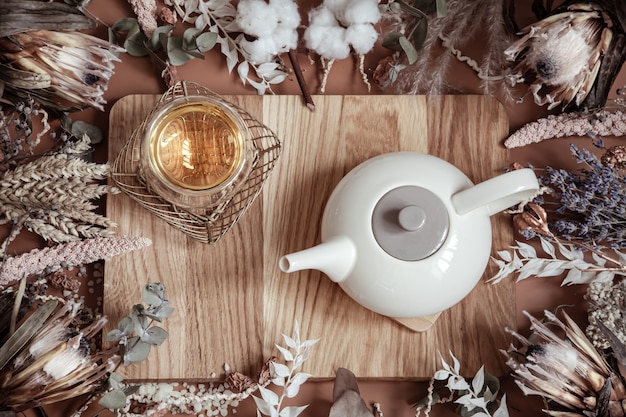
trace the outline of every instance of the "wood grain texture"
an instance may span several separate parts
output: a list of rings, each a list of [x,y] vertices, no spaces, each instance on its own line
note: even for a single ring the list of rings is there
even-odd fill
[[[149,281],[163,281],[176,312],[165,324],[171,339],[150,354],[149,360],[123,371],[128,379],[210,379],[213,371],[220,377],[225,362],[234,370],[254,374],[268,357],[278,354],[273,344],[282,342],[281,333],[290,334],[297,319],[303,338],[321,338],[303,369],[318,378],[333,378],[337,367],[346,367],[362,378],[419,379],[430,378],[438,366],[438,353],[452,352],[462,361],[464,374],[472,374],[483,364],[495,375],[507,372],[498,351],[509,344],[503,327],[516,327],[514,283],[486,284],[484,278],[494,274],[491,264],[483,279],[468,297],[442,314],[426,333],[416,333],[399,323],[365,309],[345,295],[339,287],[317,271],[282,274],[277,265],[281,255],[319,244],[321,215],[328,197],[341,178],[353,167],[378,154],[402,150],[428,152],[454,163],[476,183],[501,173],[509,159],[500,141],[509,133],[505,109],[494,99],[481,96],[315,96],[316,112],[310,112],[297,96],[228,96],[272,129],[283,142],[283,153],[261,194],[240,221],[217,244],[210,246],[194,241],[149,213],[125,195],[109,195],[106,214],[118,223],[118,235],[147,236],[155,243],[148,249],[111,259],[105,265],[104,310],[114,324],[140,297],[140,288]],[[125,141],[159,97],[142,95],[124,97],[113,106],[110,117],[109,156],[112,161]],[[494,252],[512,242],[511,228],[504,214],[493,216]]]

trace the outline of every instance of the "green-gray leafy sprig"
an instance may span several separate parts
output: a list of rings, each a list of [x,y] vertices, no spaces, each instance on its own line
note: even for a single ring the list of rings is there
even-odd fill
[[[149,55],[155,58],[164,65],[180,66],[195,58],[204,59],[203,53],[209,51],[215,46],[218,34],[211,32],[204,32],[200,29],[194,28],[187,28],[182,35],[173,35],[174,25],[159,26],[149,39],[142,30],[136,18],[124,18],[117,21],[109,30],[109,42],[123,46],[128,53],[133,56],[145,56]]]
[[[159,346],[166,340],[169,335],[163,328],[153,324],[157,322],[161,322],[172,314],[174,310],[165,297],[166,287],[160,283],[149,283],[142,289],[142,299],[148,305],[137,304],[132,307],[129,315],[121,319],[116,329],[110,330],[106,336],[106,341],[119,343],[119,353],[122,359],[121,363],[126,366],[145,360],[153,346]],[[112,373],[108,381],[109,389],[102,397],[99,402],[101,406],[111,409],[118,409],[126,406],[126,397],[132,393],[133,387],[123,386],[120,374]]]

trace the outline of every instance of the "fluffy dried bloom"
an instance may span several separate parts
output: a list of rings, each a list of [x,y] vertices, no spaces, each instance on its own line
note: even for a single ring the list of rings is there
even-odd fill
[[[0,410],[11,410],[16,412],[76,397],[100,388],[107,375],[115,366],[117,359],[113,356],[90,351],[89,340],[101,330],[107,320],[101,317],[86,327],[77,327],[75,319],[83,306],[79,303],[70,301],[55,310],[43,323],[36,335],[32,335],[13,357],[0,370]]]
[[[538,105],[548,105],[549,110],[561,104],[565,107],[574,101],[578,107],[588,95],[596,79],[603,55],[607,50],[612,38],[612,22],[609,16],[597,5],[590,3],[576,3],[568,6],[566,10],[552,15],[523,29],[521,38],[507,48],[504,53],[509,61],[514,61],[514,65],[508,77],[512,85],[523,82],[530,84],[529,91]]]
[[[622,400],[626,399],[626,391],[619,374],[615,372],[597,351],[582,331],[567,314],[563,313],[564,321],[559,320],[555,314],[546,311],[545,316],[547,324],[524,312],[530,320],[534,338],[528,339],[512,330],[506,329],[520,342],[521,348],[511,346],[508,351],[502,353],[507,357],[507,364],[513,369],[516,383],[526,395],[539,395],[548,401],[550,410],[544,410],[548,415],[559,416],[584,416],[589,415],[624,416],[621,406]]]
[[[12,83],[10,77],[7,81],[8,88],[18,90],[24,95],[32,95],[38,98],[44,105],[55,106],[54,98],[59,98],[79,107],[93,107],[102,110],[105,103],[103,96],[114,69],[114,61],[120,61],[113,53],[124,50],[99,38],[80,32],[61,32],[46,30],[36,30],[14,34],[11,38],[19,50],[15,51],[0,50],[0,63],[3,67],[3,73],[11,69],[30,73],[40,81],[36,83]]]

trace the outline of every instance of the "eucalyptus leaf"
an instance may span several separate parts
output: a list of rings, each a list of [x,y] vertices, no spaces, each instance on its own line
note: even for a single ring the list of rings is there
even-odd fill
[[[417,60],[418,54],[416,48],[411,43],[405,36],[401,36],[399,39],[399,43],[402,49],[405,53],[407,57],[409,64],[414,64]]]
[[[182,48],[187,51],[189,50],[196,49],[196,39],[199,34],[202,33],[202,29],[192,27],[185,30],[182,37]]]
[[[107,333],[106,337],[106,341],[111,342],[117,341],[128,335],[132,334],[133,330],[134,330],[135,324],[130,317],[126,316],[119,322],[117,328],[112,330]]]
[[[142,290],[142,300],[147,304],[151,306],[159,306],[163,303],[165,296],[165,286],[160,283],[147,283]]]
[[[413,7],[421,11],[425,14],[430,14],[436,11],[437,9],[436,0],[415,0],[413,3]]]
[[[102,396],[98,402],[99,405],[110,410],[114,410],[124,408],[126,405],[127,399],[125,393],[119,389],[115,389],[108,392]]]
[[[169,36],[167,40],[167,48],[166,48],[168,60],[171,64],[175,66],[179,66],[184,64],[195,57],[197,57],[188,52],[183,49],[183,40],[182,36]]]
[[[169,307],[169,301],[164,301],[161,305],[156,307],[152,306],[144,311],[143,314],[147,317],[156,321],[160,322],[164,319],[168,317],[174,312],[174,308]]]
[[[35,312],[28,317],[23,323],[0,348],[0,369],[3,369],[13,356],[17,354],[22,348],[40,329],[44,323],[57,306],[58,302],[55,300],[51,300],[37,308]]]
[[[413,33],[413,45],[417,52],[422,48],[427,37],[428,27],[428,20],[424,18],[419,20],[416,27]]]
[[[149,42],[150,48],[154,51],[158,51],[163,47],[162,42],[161,36],[169,36],[173,29],[173,26],[169,25],[163,25],[165,26],[160,26],[156,28],[152,35],[150,39],[150,44]]]
[[[145,342],[151,345],[155,345],[157,346],[162,344],[166,340],[169,335],[163,328],[156,326],[151,327],[144,333],[140,337],[141,341]]]
[[[436,6],[437,16],[438,18],[445,17],[447,13],[447,5],[446,0],[436,0]]]
[[[206,32],[196,37],[196,45],[197,49],[201,52],[206,52],[212,49],[216,45],[218,37],[217,33],[210,32]]]
[[[72,125],[71,132],[75,137],[79,138],[86,134],[90,139],[92,144],[97,144],[101,142],[103,138],[102,132],[100,128],[94,125],[85,122],[80,120],[76,120]]]
[[[151,348],[151,344],[141,341],[138,337],[130,338],[123,356],[124,365],[127,366],[134,363],[140,362],[146,359],[149,354]]]
[[[114,32],[126,32],[126,38],[123,45],[127,52],[128,53],[133,56],[144,56],[148,54],[146,44],[148,40],[144,33],[142,32],[136,19],[132,18],[122,18],[115,22],[111,29]]]
[[[390,50],[398,52],[403,50],[400,44],[400,38],[404,36],[401,32],[388,32],[383,38],[382,42],[382,46]]]

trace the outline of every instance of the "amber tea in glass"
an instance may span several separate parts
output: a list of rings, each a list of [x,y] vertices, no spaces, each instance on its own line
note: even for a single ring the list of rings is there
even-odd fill
[[[169,201],[185,206],[202,206],[216,204],[232,190],[242,175],[248,159],[246,147],[246,125],[238,114],[226,104],[208,97],[184,97],[172,101],[156,112],[146,128],[142,152],[142,162],[147,163],[148,173],[147,178],[156,192]]]

